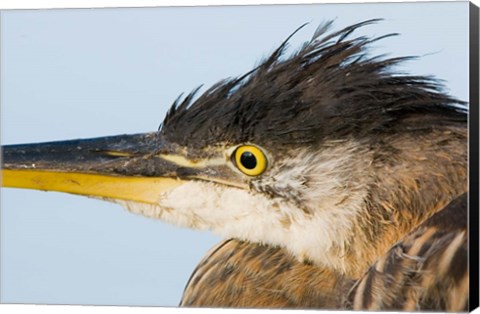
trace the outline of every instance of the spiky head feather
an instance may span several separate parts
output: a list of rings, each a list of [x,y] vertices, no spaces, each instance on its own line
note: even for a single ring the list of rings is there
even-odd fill
[[[284,56],[289,38],[254,70],[236,79],[224,80],[211,87],[193,102],[197,90],[187,96],[183,101],[177,100],[170,109],[161,126],[160,133],[170,141],[185,146],[206,146],[221,143],[237,144],[251,142],[259,145],[281,149],[282,146],[319,145],[326,140],[350,138],[374,140],[380,134],[431,129],[438,124],[466,122],[465,111],[456,106],[463,103],[445,94],[439,81],[431,77],[396,74],[394,66],[413,57],[386,58],[382,56],[368,57],[368,48],[372,43],[395,34],[374,38],[360,37],[349,39],[351,33],[361,27],[374,23],[379,20],[369,20],[345,28],[336,32],[328,32],[332,22],[325,23],[318,28],[311,40],[289,57]]]

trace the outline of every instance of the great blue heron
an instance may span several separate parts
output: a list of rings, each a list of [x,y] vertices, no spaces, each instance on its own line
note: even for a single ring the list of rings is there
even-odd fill
[[[130,211],[196,229],[208,229],[229,240],[216,247],[197,268],[187,286],[182,305],[191,306],[297,307],[379,309],[436,309],[456,311],[465,310],[468,305],[468,282],[466,220],[467,164],[467,114],[462,102],[445,94],[436,79],[394,73],[392,67],[408,58],[369,57],[365,50],[369,44],[382,38],[350,37],[354,29],[376,21],[371,20],[333,32],[328,32],[331,22],[320,26],[311,41],[290,57],[283,55],[288,40],[258,67],[237,79],[220,81],[195,100],[195,92],[175,102],[158,131],[152,133],[46,143],[3,146],[2,186],[58,191],[86,195],[119,203]]]

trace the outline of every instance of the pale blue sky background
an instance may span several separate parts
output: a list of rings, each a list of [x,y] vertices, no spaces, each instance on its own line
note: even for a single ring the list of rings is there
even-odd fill
[[[377,36],[397,31],[402,35],[378,42],[373,53],[388,53],[392,56],[415,55],[424,57],[404,65],[401,69],[416,74],[431,74],[443,79],[453,95],[468,101],[468,2],[452,3],[341,4],[319,5],[233,7],[49,10],[3,11],[1,17],[1,144],[45,141],[153,131],[157,129],[168,107],[180,93],[189,91],[201,84],[207,87],[220,79],[244,73],[275,49],[292,31],[305,22],[312,23],[292,39],[292,48],[310,38],[318,24],[325,20],[336,19],[336,28],[373,18],[386,18],[385,22],[360,29],[356,34]],[[205,252],[219,240],[211,234],[183,229],[131,214],[117,205],[77,196],[48,192],[1,189],[1,301],[9,303],[51,303],[58,304],[177,305],[190,274]]]

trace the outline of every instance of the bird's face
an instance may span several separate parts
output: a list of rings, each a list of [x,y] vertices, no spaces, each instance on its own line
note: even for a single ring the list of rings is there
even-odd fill
[[[35,144],[4,146],[3,151],[3,186],[57,191],[77,194],[104,199],[121,204],[133,212],[160,219],[181,226],[197,229],[208,229],[224,237],[232,237],[251,241],[285,246],[301,258],[320,259],[318,252],[325,252],[332,246],[341,247],[341,226],[350,224],[359,204],[355,200],[362,199],[354,193],[363,193],[361,175],[353,174],[357,158],[353,158],[358,151],[358,145],[345,141],[340,145],[332,143],[319,150],[303,146],[275,149],[266,145],[261,146],[254,143],[211,143],[201,146],[193,144],[182,145],[172,142],[161,131],[153,133]],[[314,241],[307,234],[318,233],[318,222],[323,226],[320,231],[323,236]],[[339,204],[343,205],[342,210],[338,212]],[[317,252],[313,255],[305,252]]]
[[[153,211],[155,217],[193,228],[209,229],[226,238],[232,237],[254,242],[283,246],[301,259],[307,259],[324,263],[340,265],[334,256],[343,256],[346,244],[351,236],[351,227],[359,210],[363,207],[363,201],[367,193],[371,154],[355,142],[346,140],[322,144],[322,149],[301,145],[276,150],[266,145],[260,146],[250,142],[232,145],[225,144],[215,147],[209,146],[193,154],[191,159],[185,155],[168,155],[162,156],[178,166],[177,176],[187,181],[162,195],[155,207],[133,206],[131,210],[141,212],[148,215]],[[204,159],[196,157],[200,155],[209,156]]]

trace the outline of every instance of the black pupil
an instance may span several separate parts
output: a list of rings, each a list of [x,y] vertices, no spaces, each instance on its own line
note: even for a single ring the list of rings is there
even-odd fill
[[[243,166],[248,169],[254,169],[257,165],[257,161],[255,156],[250,152],[243,152],[240,158],[240,161]]]

